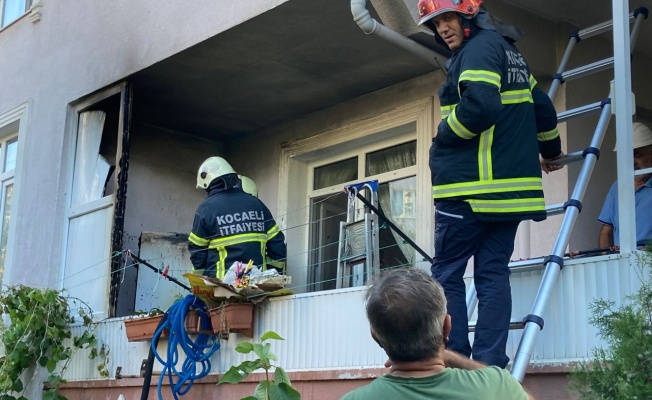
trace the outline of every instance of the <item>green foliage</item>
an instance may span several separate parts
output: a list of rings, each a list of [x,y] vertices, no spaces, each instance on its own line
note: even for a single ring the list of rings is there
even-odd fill
[[[571,375],[571,387],[579,393],[579,400],[607,399],[611,400],[632,399],[652,399],[652,327],[652,281],[649,276],[652,266],[652,253],[644,253],[638,260],[638,270],[642,288],[628,298],[628,303],[617,308],[614,302],[602,299],[594,301],[590,307],[592,315],[589,322],[598,329],[599,334],[609,345],[607,349],[598,348],[593,350],[593,358],[590,362],[581,364]]]
[[[78,349],[91,348],[89,358],[99,360],[98,370],[101,376],[108,377],[108,349],[103,345],[99,345],[93,331],[92,312],[87,304],[78,299],[67,297],[60,291],[49,289],[39,289],[21,285],[5,287],[0,294],[0,311],[4,320],[0,325],[0,338],[6,354],[0,361],[0,400],[15,400],[26,399],[21,395],[17,398],[12,394],[23,393],[29,381],[23,382],[22,374],[29,368],[40,366],[47,369],[49,375],[46,381],[47,388],[43,393],[43,399],[62,400],[67,399],[59,393],[59,386],[67,381],[62,378],[70,360]],[[75,322],[74,309],[86,328],[80,336],[73,336],[69,325]],[[9,321],[9,326],[4,325]]]
[[[237,344],[235,350],[240,353],[247,354],[252,352],[258,357],[254,360],[244,361],[240,365],[231,367],[220,379],[218,384],[228,383],[235,384],[239,383],[257,369],[264,369],[266,378],[257,385],[253,395],[240,400],[300,400],[301,396],[299,392],[292,388],[290,380],[286,372],[280,367],[273,365],[272,362],[277,360],[275,354],[271,352],[271,343],[263,343],[267,340],[284,340],[281,336],[271,330],[261,336],[261,343],[242,342]],[[270,379],[269,372],[274,367],[274,374],[273,379]]]

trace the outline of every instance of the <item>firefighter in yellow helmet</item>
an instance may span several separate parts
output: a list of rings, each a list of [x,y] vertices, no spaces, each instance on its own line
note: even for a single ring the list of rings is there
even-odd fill
[[[251,260],[264,271],[272,260],[285,260],[287,254],[284,235],[276,224],[269,210],[257,197],[243,191],[243,183],[229,163],[221,157],[209,157],[199,168],[197,175],[197,188],[206,190],[208,196],[197,208],[189,241],[190,256],[194,269],[203,271],[204,275],[222,279],[230,266],[237,261],[247,264]]]
[[[254,197],[258,197],[257,187],[254,181],[250,178],[246,176],[240,175],[239,174],[240,182],[241,180],[240,186],[244,192],[248,193]]]
[[[549,161],[562,156],[555,109],[547,95],[540,90],[523,56],[513,44],[515,38],[501,31],[482,6],[482,0],[419,0],[420,23],[432,30],[437,41],[450,49],[452,54],[447,66],[446,82],[439,90],[441,120],[431,147],[429,160],[435,206],[435,256],[431,269],[433,277],[443,286],[453,324],[446,348],[487,364],[505,367],[510,359],[505,355],[512,304],[508,265],[519,223],[524,220],[540,221],[546,218],[541,169],[548,173],[562,167]],[[474,279],[478,294],[478,319],[472,348],[468,338],[468,326],[463,275],[470,257],[474,257]]]

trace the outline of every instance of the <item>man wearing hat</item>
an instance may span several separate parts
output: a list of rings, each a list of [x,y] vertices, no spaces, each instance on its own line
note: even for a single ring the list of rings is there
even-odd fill
[[[652,173],[634,176],[636,228],[636,236],[637,246],[642,247],[647,245],[652,239]],[[602,248],[619,246],[619,227],[617,182],[614,182],[607,195],[601,212],[597,220],[603,224],[600,231],[598,245]],[[652,167],[652,131],[644,124],[636,122],[633,126],[633,154],[635,171]]]

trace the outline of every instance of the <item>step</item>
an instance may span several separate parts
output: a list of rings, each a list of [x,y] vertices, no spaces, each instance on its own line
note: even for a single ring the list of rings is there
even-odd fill
[[[518,320],[511,320],[510,323],[509,328],[510,330],[523,329],[525,325],[522,319]],[[475,332],[476,326],[477,321],[470,321],[469,324],[469,332]]]
[[[611,31],[613,28],[613,19],[605,22],[597,24],[593,26],[585,28],[577,32],[577,34],[581,40],[585,39],[604,33]],[[629,13],[629,22],[631,23],[635,20],[634,16],[634,12]]]
[[[564,207],[566,203],[556,203],[558,204],[554,204],[546,206],[546,212],[547,216],[553,216],[563,214],[565,211]]]
[[[556,160],[552,163],[557,164],[565,165],[573,163],[573,162],[582,161],[584,158],[583,154],[584,152],[582,149],[581,151],[577,151],[572,153],[567,154],[564,158],[557,160]]]
[[[593,114],[601,111],[602,107],[602,102],[596,102],[591,104],[590,104],[573,109],[565,111],[558,113],[558,123],[566,122],[568,120],[578,117]]]
[[[595,73],[603,71],[612,68],[614,64],[614,57],[610,57],[605,59],[589,64],[570,70],[566,71],[562,73],[562,79],[567,82],[576,79],[591,75]]]

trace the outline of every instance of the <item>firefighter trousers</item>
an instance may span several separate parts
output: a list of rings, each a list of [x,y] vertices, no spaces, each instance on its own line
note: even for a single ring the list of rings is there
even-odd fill
[[[431,269],[433,277],[443,286],[447,300],[447,310],[451,318],[452,328],[446,344],[446,348],[487,364],[504,368],[509,360],[506,354],[506,345],[512,308],[511,289],[509,278],[510,273],[508,264],[514,248],[514,242],[519,221],[484,221],[477,218],[468,203],[461,201],[437,201],[435,215],[435,256]],[[473,276],[478,298],[478,317],[472,348],[469,339],[466,294],[464,275],[470,257],[474,258],[474,267]]]

